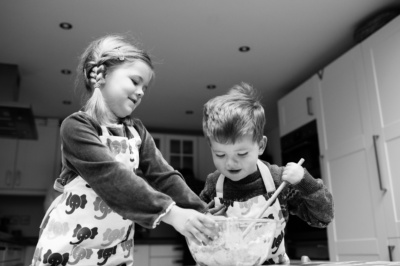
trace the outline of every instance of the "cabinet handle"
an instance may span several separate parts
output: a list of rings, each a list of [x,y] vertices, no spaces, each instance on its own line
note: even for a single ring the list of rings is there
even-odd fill
[[[15,178],[15,182],[14,185],[16,186],[20,186],[21,184],[21,173],[18,169],[16,172]]]
[[[312,107],[312,97],[308,97],[306,98],[307,104],[307,111],[308,115],[313,116],[314,114]]]
[[[377,148],[377,140],[379,137],[379,135],[373,135],[373,140],[375,155],[376,163],[377,167],[378,177],[379,182],[380,190],[385,193],[387,190],[387,189],[383,187],[381,175],[379,160]]]
[[[389,256],[389,260],[392,261],[393,261],[393,251],[395,247],[394,245],[390,245],[388,246]]]
[[[11,171],[7,171],[6,174],[5,182],[6,186],[11,186],[12,184],[12,182],[13,178],[12,173]]]

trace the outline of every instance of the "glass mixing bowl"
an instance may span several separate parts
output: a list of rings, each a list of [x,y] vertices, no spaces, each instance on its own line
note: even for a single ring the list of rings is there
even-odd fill
[[[218,217],[215,217],[218,230],[218,238],[206,245],[199,245],[187,238],[186,239],[189,249],[194,259],[199,266],[251,266],[260,265],[266,260],[272,245],[277,224],[275,220],[269,219],[253,219],[231,218]],[[249,230],[246,229],[250,226]]]

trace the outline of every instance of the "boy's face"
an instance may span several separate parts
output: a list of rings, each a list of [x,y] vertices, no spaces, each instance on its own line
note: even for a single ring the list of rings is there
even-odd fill
[[[235,143],[223,144],[219,143],[212,139],[210,139],[211,150],[214,164],[217,169],[226,177],[234,181],[240,180],[253,173],[257,170],[257,164],[258,156],[263,153],[268,139],[264,136],[260,143],[254,142],[253,141],[252,135],[247,135],[237,140]]]

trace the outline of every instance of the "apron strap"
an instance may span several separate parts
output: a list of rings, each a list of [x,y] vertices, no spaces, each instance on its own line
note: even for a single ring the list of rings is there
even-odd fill
[[[140,136],[134,127],[130,126],[128,126],[128,128],[131,133],[135,139],[140,140],[140,141],[139,145],[141,143],[141,139]]]
[[[263,163],[259,160],[258,159],[257,164],[257,165],[260,171],[266,189],[268,193],[274,192],[276,189],[272,176],[268,167]],[[220,174],[217,181],[216,186],[216,196],[219,198],[223,198],[223,185],[225,177],[224,175]]]
[[[257,161],[257,165],[259,169],[264,182],[264,184],[268,193],[274,192],[276,189],[272,176],[268,167],[263,163],[259,160]]]
[[[223,185],[225,177],[224,175],[220,174],[216,184],[216,194],[218,198],[223,198]]]
[[[110,135],[107,128],[105,127],[107,126],[101,126],[102,132],[102,136],[109,137],[107,136],[111,136]]]

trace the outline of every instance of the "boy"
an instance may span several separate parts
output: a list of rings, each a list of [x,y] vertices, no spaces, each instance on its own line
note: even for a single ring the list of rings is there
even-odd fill
[[[307,170],[296,163],[289,163],[283,168],[258,159],[258,156],[262,155],[267,145],[267,137],[263,135],[265,120],[264,110],[253,88],[245,82],[233,87],[227,94],[213,98],[205,104],[203,112],[203,132],[209,142],[216,171],[208,176],[203,190],[199,196],[211,206],[225,205],[225,216],[232,217],[255,218],[259,215],[265,204],[279,185],[285,180],[289,183],[269,208],[264,212],[263,217],[275,219],[278,223],[274,241],[265,264],[286,264],[290,262],[285,250],[284,239],[284,230],[290,214],[297,215],[311,226],[323,228],[327,226],[333,218],[333,202],[332,195],[323,184],[321,180],[314,179]]]

